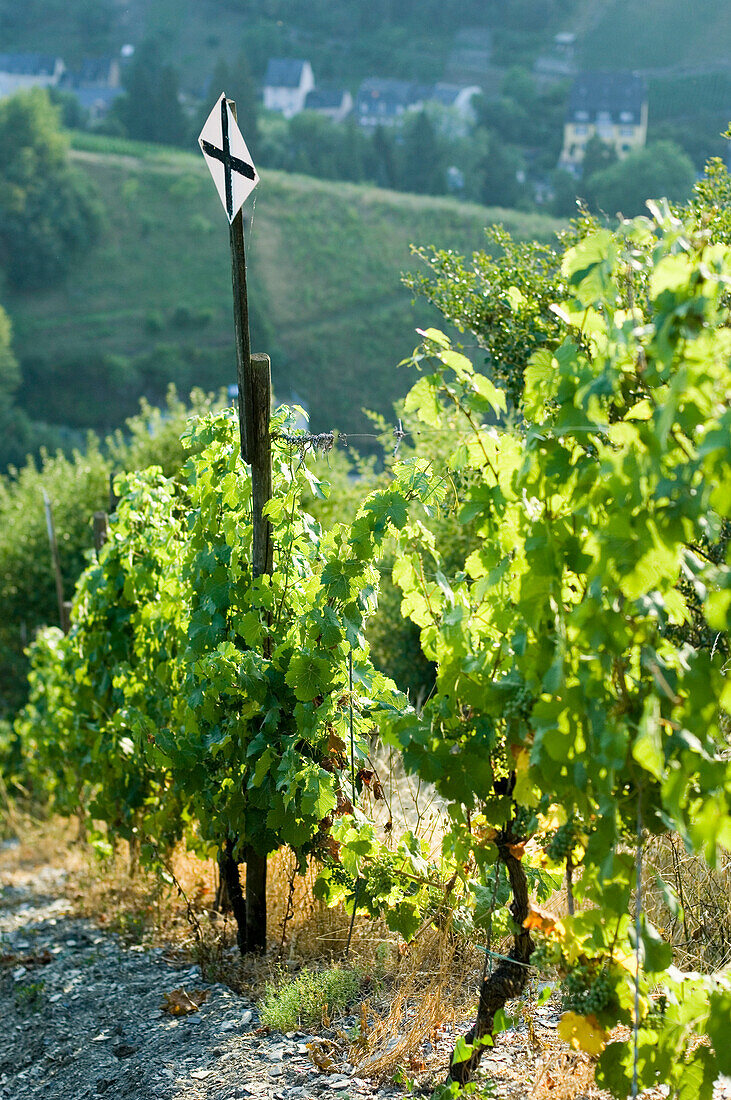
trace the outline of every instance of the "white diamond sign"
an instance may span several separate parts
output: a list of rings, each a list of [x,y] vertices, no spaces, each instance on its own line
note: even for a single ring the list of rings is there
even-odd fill
[[[222,94],[204,124],[198,140],[230,223],[259,181],[251,156],[224,94]]]

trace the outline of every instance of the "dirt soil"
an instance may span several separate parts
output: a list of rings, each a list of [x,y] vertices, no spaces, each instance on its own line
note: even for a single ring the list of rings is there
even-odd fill
[[[270,1033],[261,1028],[254,999],[220,982],[205,982],[198,965],[174,948],[130,943],[95,919],[80,914],[78,897],[84,883],[82,863],[73,864],[49,848],[3,841],[0,852],[0,1100],[177,1100],[313,1100],[325,1097],[343,1100],[391,1100],[411,1089],[427,1097],[444,1074],[456,1035],[451,1027],[443,1027],[433,1044],[425,1043],[422,1063],[411,1081],[378,1085],[359,1076],[343,1055],[323,1073],[313,1062],[310,1046],[323,1040],[335,1050],[340,1036],[356,1024],[356,1017],[340,1020],[315,1035],[303,1032]],[[556,1039],[557,1009],[550,1005],[524,1014],[524,1022],[504,1034],[484,1059],[480,1077],[488,1095],[509,1100],[545,1100],[548,1096],[571,1100],[599,1100],[602,1095],[591,1086],[592,1066],[587,1056],[570,1051]]]

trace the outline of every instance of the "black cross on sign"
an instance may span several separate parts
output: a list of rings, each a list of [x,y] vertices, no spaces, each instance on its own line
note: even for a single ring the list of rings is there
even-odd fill
[[[255,170],[253,166],[232,155],[230,145],[228,111],[226,99],[221,98],[221,115],[222,149],[217,148],[205,139],[201,139],[201,146],[205,154],[219,161],[223,164],[225,176],[225,188],[226,210],[230,221],[233,215],[233,195],[232,172],[236,172],[251,180],[256,178]]]

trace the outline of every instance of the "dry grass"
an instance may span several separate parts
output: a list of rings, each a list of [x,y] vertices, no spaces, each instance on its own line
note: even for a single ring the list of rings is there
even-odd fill
[[[644,860],[643,901],[649,918],[672,945],[676,964],[681,968],[709,973],[718,970],[731,962],[731,855],[721,850],[717,869],[711,869],[705,861],[686,852],[679,837],[673,834],[651,839],[647,846]],[[678,913],[672,911],[658,886],[657,875],[670,885],[682,907]]]
[[[428,1040],[435,1049],[439,1033],[445,1024],[456,1024],[474,1009],[475,991],[482,966],[479,952],[454,937],[448,929],[440,930],[429,928],[408,949],[402,950],[387,1010],[382,1014],[373,1013],[356,1042],[351,1045],[348,1056],[360,1075],[378,1080],[391,1079],[398,1068],[404,1067],[409,1071],[420,1073],[428,1069],[424,1057],[424,1043]]]

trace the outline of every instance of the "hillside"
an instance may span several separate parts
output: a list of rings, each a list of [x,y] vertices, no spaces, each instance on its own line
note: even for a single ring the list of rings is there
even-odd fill
[[[42,293],[6,293],[4,303],[13,319],[15,347],[25,379],[18,399],[33,418],[80,428],[115,426],[134,409],[141,393],[158,399],[172,380],[182,392],[195,385],[213,389],[235,381],[228,232],[224,215],[203,159],[198,155],[84,136],[74,154],[75,163],[95,180],[106,205],[107,227],[103,240],[75,268],[65,286]],[[411,242],[470,252],[483,246],[483,227],[497,220],[520,236],[550,238],[557,224],[543,217],[282,174],[267,171],[248,206],[247,237],[253,349],[272,354],[275,394],[286,399],[294,392],[310,405],[313,428],[370,431],[360,411],[364,405],[390,416],[393,402],[407,391],[408,372],[395,366],[417,343],[414,328],[434,319],[423,302],[412,305],[399,273],[415,263],[408,250]]]
[[[475,27],[490,30],[496,63],[506,65],[529,56],[560,27],[563,17],[577,6],[577,0],[513,0],[507,5],[500,0],[383,0],[365,4],[357,0],[230,0],[90,0],[15,0],[0,0],[0,36],[4,49],[55,51],[76,62],[85,54],[118,50],[124,42],[139,45],[143,40],[157,36],[169,59],[178,67],[184,89],[198,95],[220,56],[232,61],[243,50],[258,79],[262,76],[269,56],[306,56],[312,61],[318,80],[336,79],[355,87],[367,75],[394,75],[428,82],[440,78],[457,32]]]
[[[487,36],[496,80],[511,63],[530,66],[538,54],[549,48],[556,31],[575,31],[581,64],[589,68],[650,69],[677,67],[706,69],[728,64],[731,56],[731,5],[717,0],[697,0],[691,10],[685,0],[511,0],[510,5],[498,0],[380,0],[365,5],[358,0],[209,0],[55,0],[0,0],[0,38],[3,50],[39,50],[59,53],[73,65],[85,55],[118,51],[123,43],[137,44],[156,36],[169,60],[178,68],[183,89],[195,97],[201,94],[219,57],[232,62],[243,51],[259,80],[270,56],[302,56],[311,59],[318,81],[334,79],[355,88],[366,75],[398,76],[425,81],[444,78],[460,80],[465,72],[453,68],[450,59],[461,46],[476,45],[475,36]]]
[[[640,69],[645,70],[679,67],[702,71],[719,66],[731,69],[731,5],[717,0],[696,0],[691,9],[685,0],[648,0],[641,4],[634,0],[585,0],[576,7],[571,29],[576,31],[580,47],[582,63],[589,69]]]

